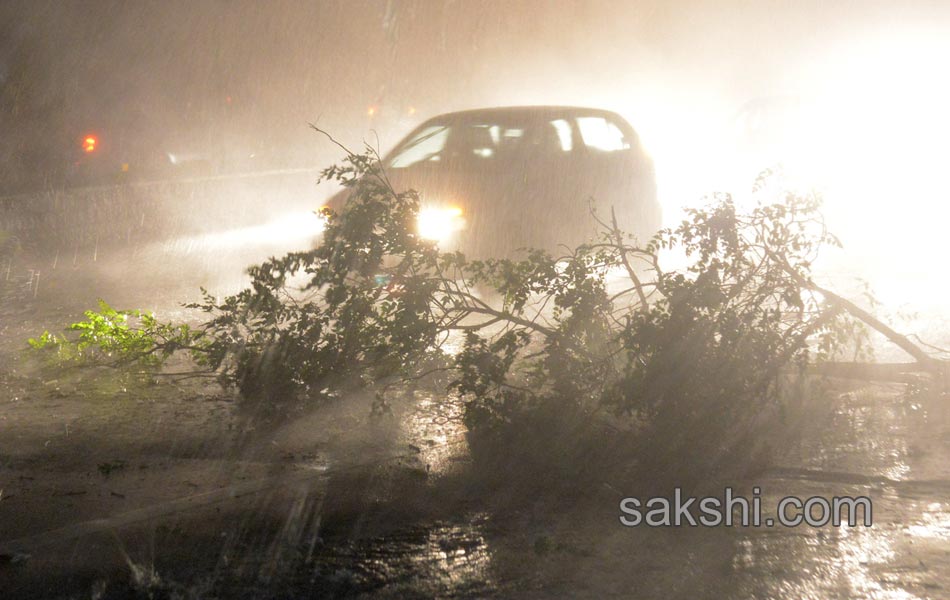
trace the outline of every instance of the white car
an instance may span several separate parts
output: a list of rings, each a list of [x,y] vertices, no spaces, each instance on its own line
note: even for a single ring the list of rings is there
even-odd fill
[[[472,110],[441,115],[424,122],[401,141],[381,162],[396,191],[415,189],[421,193],[422,207],[419,218],[419,234],[437,241],[444,250],[460,250],[473,257],[511,257],[519,248],[542,248],[553,252],[591,240],[600,229],[590,212],[593,207],[599,218],[609,222],[612,208],[621,228],[645,241],[661,226],[661,210],[657,200],[654,165],[642,148],[635,130],[617,113],[591,108],[533,106]],[[343,211],[348,191],[335,195],[328,204],[333,210]]]

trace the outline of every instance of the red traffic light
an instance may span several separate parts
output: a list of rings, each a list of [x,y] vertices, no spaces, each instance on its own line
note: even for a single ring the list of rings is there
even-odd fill
[[[84,137],[82,144],[83,151],[87,153],[93,153],[97,148],[98,140],[96,136],[92,135],[88,135]]]

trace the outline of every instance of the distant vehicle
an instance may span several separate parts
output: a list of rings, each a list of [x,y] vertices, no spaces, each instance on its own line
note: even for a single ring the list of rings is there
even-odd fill
[[[67,185],[109,185],[134,181],[206,177],[264,170],[268,168],[276,168],[259,149],[221,142],[214,151],[179,146],[166,149],[167,143],[151,145],[131,136],[118,137],[107,131],[96,130],[82,136],[75,148],[67,181]]]
[[[62,182],[66,187],[109,185],[135,182],[228,176],[299,167],[301,161],[294,162],[288,151],[281,152],[282,133],[249,131],[235,125],[210,134],[204,130],[189,131],[184,122],[173,130],[158,130],[157,126],[123,122],[109,122],[78,130],[68,137],[64,153],[61,148],[57,155],[65,157]]]
[[[142,141],[134,131],[129,131],[120,126],[98,126],[78,131],[71,136],[65,156],[67,164],[60,183],[66,187],[103,186],[117,185],[137,181],[161,178],[172,169],[163,168],[167,160],[159,150]]]
[[[472,110],[441,115],[428,120],[411,132],[381,162],[396,191],[416,189],[423,199],[419,219],[419,235],[437,241],[444,250],[461,250],[472,257],[509,257],[522,247],[542,248],[554,252],[589,241],[600,229],[590,213],[592,207],[599,218],[609,222],[612,207],[621,228],[645,241],[661,227],[661,211],[657,199],[654,167],[632,126],[616,113],[592,108],[533,106]],[[328,206],[337,211],[344,209],[347,190],[332,197]]]

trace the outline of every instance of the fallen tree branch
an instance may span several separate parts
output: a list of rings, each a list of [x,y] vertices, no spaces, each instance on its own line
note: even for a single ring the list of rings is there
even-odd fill
[[[769,252],[771,256],[782,264],[784,270],[791,276],[804,288],[817,292],[823,296],[830,305],[844,310],[880,333],[890,341],[910,355],[923,369],[942,379],[945,386],[950,382],[950,363],[933,357],[911,341],[908,337],[899,333],[866,310],[852,302],[804,277],[786,261]]]
[[[905,336],[899,333],[867,311],[858,306],[854,303],[808,280],[807,286],[823,295],[829,303],[840,307],[882,334],[913,358],[924,368],[931,371],[942,373],[946,372],[947,363],[931,356]]]
[[[879,363],[857,362],[827,362],[814,364],[809,367],[809,372],[819,375],[866,381],[875,381],[901,383],[913,383],[919,380],[923,373],[929,372],[918,363]]]

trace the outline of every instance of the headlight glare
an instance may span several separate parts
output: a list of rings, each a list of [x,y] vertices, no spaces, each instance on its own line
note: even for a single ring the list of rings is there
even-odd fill
[[[455,206],[450,207],[426,208],[420,210],[417,223],[419,236],[425,239],[440,242],[446,240],[451,234],[464,228],[465,222],[462,209]]]

